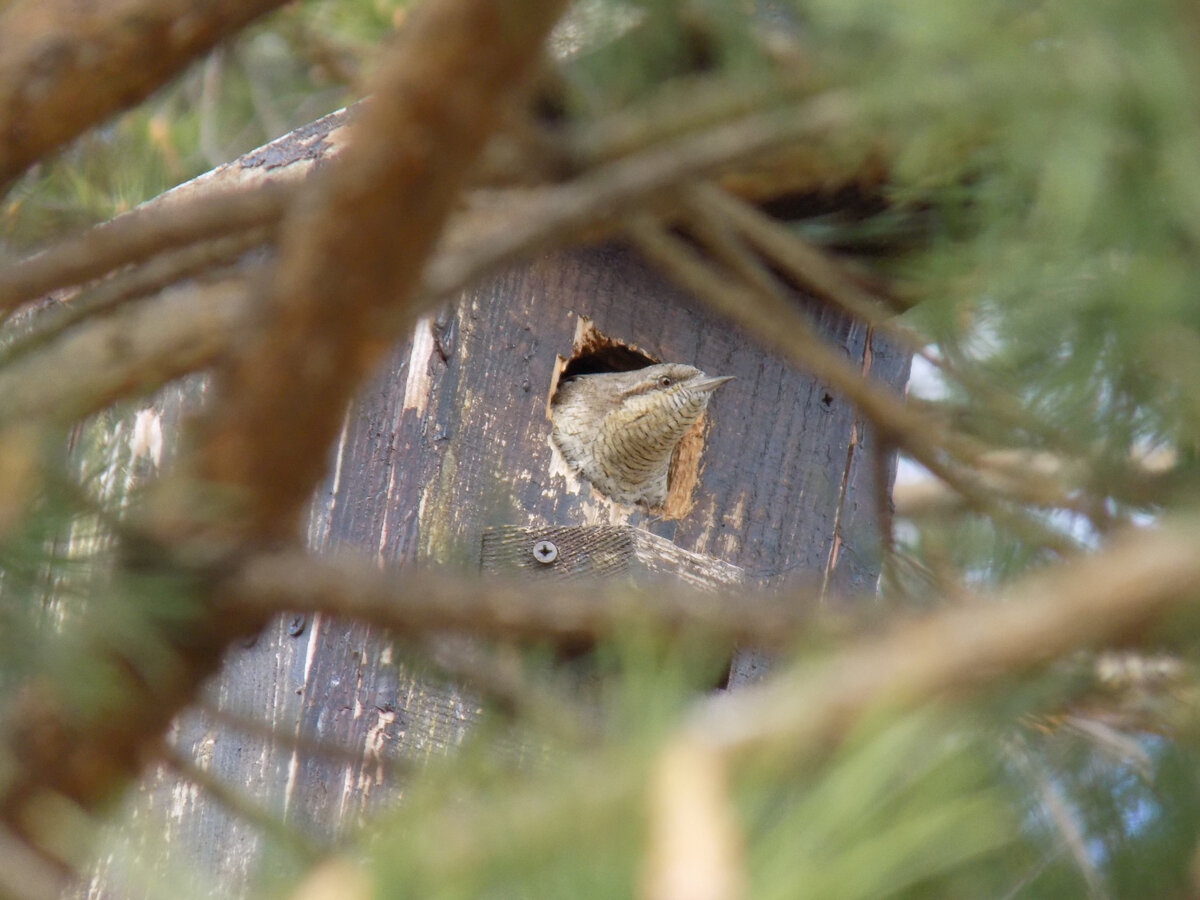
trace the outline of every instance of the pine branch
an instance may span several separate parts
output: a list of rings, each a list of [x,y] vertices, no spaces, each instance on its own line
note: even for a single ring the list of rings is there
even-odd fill
[[[250,615],[255,618],[296,609],[352,618],[409,636],[455,631],[502,639],[548,641],[565,646],[587,645],[610,636],[633,619],[666,636],[695,631],[727,642],[782,650],[800,635],[822,627],[842,628],[835,616],[817,616],[817,596],[778,599],[741,596],[736,604],[723,597],[661,585],[648,589],[633,589],[625,583],[578,583],[565,592],[560,584],[516,582],[489,579],[485,588],[477,578],[430,571],[387,572],[365,559],[349,555],[311,556],[297,550],[249,556],[227,586],[230,615]]]
[[[30,316],[31,331],[0,351],[0,369],[44,347],[78,324],[102,314],[108,314],[125,304],[140,300],[155,300],[152,295],[170,293],[167,289],[175,282],[193,276],[203,278],[207,283],[232,275],[227,266],[253,248],[261,246],[270,240],[271,232],[264,227],[203,241],[164,253],[133,269],[113,274],[92,287],[52,304]],[[147,352],[159,352],[146,347]]]
[[[267,12],[284,5],[284,0],[110,0],[104,4],[82,5],[72,0],[21,0],[7,5],[0,17],[0,44],[6,48],[0,60],[0,190],[5,188],[32,163],[122,109],[135,105],[212,47]]]
[[[433,298],[447,298],[492,271],[519,258],[573,241],[603,239],[618,229],[621,216],[638,209],[655,206],[679,207],[669,190],[698,177],[747,170],[762,154],[833,133],[855,114],[846,96],[832,91],[782,109],[771,109],[733,118],[641,148],[627,156],[607,160],[600,148],[575,150],[581,160],[599,157],[601,163],[584,169],[577,177],[562,184],[511,193],[510,198],[477,205],[477,226],[451,227],[443,247],[432,259],[423,280],[424,291]],[[789,170],[781,179],[794,188],[806,173]]]
[[[1015,584],[990,597],[980,597],[910,624],[903,624],[879,637],[860,640],[815,666],[784,675],[768,683],[705,701],[697,709],[687,732],[732,757],[785,750],[789,756],[814,752],[841,739],[868,713],[883,708],[906,708],[931,701],[958,698],[1083,648],[1137,638],[1145,629],[1195,598],[1195,585],[1200,582],[1199,522],[1187,518],[1160,529],[1128,532],[1096,555],[1065,562]]]
[[[232,189],[183,202],[169,196],[61,242],[20,263],[0,269],[0,311],[11,311],[56,289],[85,283],[131,263],[143,263],[158,254],[206,239],[229,237],[229,233],[277,224],[293,192],[287,184],[264,182],[251,189]]]
[[[67,424],[127,397],[148,392],[176,378],[206,366],[229,345],[231,336],[246,324],[251,306],[249,290],[241,279],[172,287],[156,298],[81,325],[32,353],[19,358],[0,369],[0,420],[11,421],[24,418]]]
[[[205,478],[229,487],[245,500],[244,516],[229,530],[259,537],[290,535],[299,512],[324,469],[326,451],[342,421],[345,405],[391,344],[410,329],[424,306],[413,299],[427,258],[487,137],[498,127],[514,92],[533,76],[538,48],[563,4],[546,0],[504,5],[462,0],[422,5],[409,16],[402,36],[376,75],[373,98],[349,126],[348,145],[322,179],[318,179],[285,224],[277,273],[263,318],[269,326],[251,337],[218,376],[218,396],[202,437],[199,464]],[[429,85],[441,85],[437,96],[429,94]]]
[[[510,97],[533,70],[542,39],[559,7],[546,1],[498,5],[477,0],[443,0],[412,12],[406,34],[379,68],[374,99],[352,126],[347,148],[287,225],[271,307],[224,376],[205,429],[199,468],[212,480],[246,491],[241,518],[231,512],[226,534],[259,537],[288,533],[323,466],[327,444],[352,393],[389,342],[410,328],[412,311],[407,299],[472,163]],[[25,777],[0,783],[0,821],[36,845],[44,838],[30,812],[50,796],[66,796],[85,809],[93,809],[136,773],[155,748],[173,717],[193,700],[201,682],[219,666],[224,647],[262,620],[217,616],[211,599],[220,579],[187,563],[198,526],[210,524],[203,499],[181,499],[178,481],[150,499],[154,534],[122,541],[122,566],[129,572],[166,572],[201,594],[192,621],[170,623],[159,637],[175,654],[168,678],[133,680],[98,718],[74,715],[48,682],[32,685],[5,708],[0,733],[5,751]],[[456,98],[454,105],[430,102],[443,91]],[[110,384],[87,395],[108,396]]]
[[[885,440],[891,441],[904,449],[976,509],[1059,554],[1070,555],[1081,549],[1074,539],[1047,527],[1025,512],[999,502],[975,474],[953,456],[960,443],[954,434],[862,375],[861,370],[825,343],[816,333],[801,311],[778,290],[763,290],[760,284],[728,277],[647,213],[632,217],[627,227],[637,245],[675,280],[711,306],[716,311],[740,325],[802,369],[812,372],[854,403],[863,414],[870,419]]]

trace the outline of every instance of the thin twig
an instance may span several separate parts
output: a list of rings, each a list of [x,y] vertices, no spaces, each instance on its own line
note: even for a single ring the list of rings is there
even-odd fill
[[[504,712],[517,716],[537,728],[548,731],[572,743],[581,744],[599,737],[598,722],[588,721],[582,710],[547,684],[530,677],[526,671],[521,656],[511,647],[489,647],[470,640],[442,635],[431,638],[424,643],[430,661],[445,674],[468,685],[496,702]]]
[[[201,93],[198,112],[199,124],[198,144],[201,152],[205,158],[209,168],[215,168],[228,161],[225,154],[220,151],[216,134],[217,101],[221,83],[224,60],[224,47],[218,46],[207,55],[202,68]]]
[[[780,308],[789,306],[791,302],[787,289],[730,225],[728,220],[721,212],[714,212],[708,204],[697,202],[696,188],[689,187],[683,191],[687,206],[691,208],[692,215],[688,218],[687,229],[690,234],[698,238],[715,260],[725,266],[757,294],[768,296],[773,307]]]
[[[1193,598],[1200,579],[1200,521],[1181,520],[1161,529],[1128,533],[1095,556],[1077,558],[1015,584],[993,596],[943,610],[919,622],[900,625],[884,636],[861,640],[814,667],[812,663],[778,679],[701,703],[688,727],[699,740],[710,741],[726,754],[783,750],[791,757],[825,748],[849,732],[862,717],[882,706],[906,707],[982,689],[1007,676],[1029,670],[1078,649],[1128,637]]]
[[[173,287],[158,298],[87,323],[60,337],[36,353],[24,357],[0,370],[0,421],[28,417],[66,423],[102,408],[119,399],[150,390],[204,366],[228,346],[229,338],[246,319],[251,307],[248,287],[240,280],[201,285]]]
[[[221,523],[229,531],[259,537],[290,535],[310,492],[325,472],[327,448],[341,426],[346,405],[394,341],[405,335],[430,302],[416,297],[424,269],[487,138],[499,127],[515,93],[535,72],[541,42],[565,5],[565,0],[532,0],[501,4],[478,0],[417,5],[375,76],[373,98],[348,127],[346,147],[307,192],[285,224],[261,330],[252,331],[219,371],[217,397],[198,436],[196,463],[202,478],[226,486],[243,501],[242,516]],[[428,103],[428,84],[453,85],[454,103]]]
[[[217,722],[248,735],[260,738],[272,744],[294,752],[360,767],[364,764],[364,754],[343,745],[274,727],[256,717],[233,712],[203,701],[196,705],[197,709]],[[370,760],[371,764],[382,769],[385,775],[391,778],[398,778],[410,772],[411,768],[403,759],[381,756]]]
[[[896,323],[894,313],[877,298],[859,286],[851,275],[829,254],[790,231],[783,224],[725,190],[710,184],[697,184],[688,187],[688,200],[693,207],[713,216],[722,218],[774,264],[815,294],[835,304],[850,315],[888,335],[909,353],[922,355],[936,365],[940,362],[924,348],[930,342],[918,334]]]
[[[793,233],[782,224],[743,200],[713,185],[700,184],[689,188],[689,200],[700,210],[709,210],[724,217],[760,251],[789,275],[818,295],[834,303],[852,316],[883,332],[911,354],[920,356],[987,404],[991,412],[1022,428],[1028,428],[1029,410],[1013,397],[961,366],[951,364],[945,356],[932,353],[927,348],[929,341],[917,333],[898,324],[890,308],[857,283],[855,278],[832,256]],[[1013,469],[1008,490],[1024,501],[1044,506],[1071,509],[1100,522],[1104,515],[1095,515],[1051,479],[1037,477],[1037,473]],[[1062,429],[1049,429],[1049,436],[1060,446],[1072,446]],[[981,447],[979,453],[993,449]]]
[[[268,811],[252,800],[242,791],[223,781],[185,757],[173,747],[163,747],[158,756],[182,779],[193,783],[209,794],[230,812],[239,818],[250,823],[291,849],[310,863],[316,861],[326,852],[326,848],[319,846],[299,830],[288,826],[279,816]]]
[[[157,253],[205,239],[228,236],[233,231],[272,225],[279,220],[293,192],[292,185],[265,181],[252,189],[234,189],[202,197],[184,204],[173,202],[158,203],[133,211],[75,237],[69,238],[24,261],[0,270],[0,312],[9,311],[26,302],[37,299],[56,289],[87,282],[131,262],[142,262]]]
[[[905,448],[916,460],[962,495],[971,506],[1062,555],[1078,551],[1078,544],[1068,536],[1047,527],[1025,512],[1000,504],[967,468],[952,463],[948,448],[954,445],[952,436],[869,379],[863,378],[859,370],[824,342],[794,304],[772,292],[760,292],[729,279],[684,242],[672,235],[647,213],[632,217],[628,232],[647,256],[662,265],[667,273],[717,311],[745,327],[800,368],[812,372],[852,402],[873,422],[883,440],[890,440]]]
[[[1107,900],[1109,895],[1088,851],[1086,838],[1060,789],[1039,764],[1029,757],[1028,753],[1017,747],[1008,744],[1005,755],[1027,774],[1033,782],[1041,801],[1041,806],[1057,831],[1072,861],[1086,884],[1088,897],[1094,900]]]
[[[895,448],[884,439],[877,439],[870,448],[871,470],[870,479],[873,503],[880,539],[880,583],[887,585],[893,580],[896,548],[894,514],[891,482],[896,465]],[[892,592],[885,592],[888,597]]]
[[[269,139],[288,131],[287,118],[279,109],[271,92],[264,83],[265,75],[256,69],[255,60],[247,50],[245,44],[236,44],[233,50],[234,60],[245,79],[251,103],[260,128]]]
[[[564,155],[581,170],[638,154],[649,149],[722,127],[731,122],[742,121],[783,109],[792,114],[809,100],[822,94],[813,91],[814,85],[791,84],[756,79],[749,83],[731,84],[727,79],[703,79],[663,85],[647,102],[586,121],[563,135]]]
[[[699,184],[688,187],[687,195],[696,217],[692,223],[716,220],[725,221],[785,272],[819,295],[833,302],[848,314],[886,335],[911,354],[919,355],[941,369],[946,369],[944,361],[926,348],[928,341],[918,334],[895,323],[893,314],[877,299],[857,285],[851,275],[843,270],[836,260],[789,231],[780,223],[735,196],[712,185]],[[1058,483],[1035,472],[1014,469],[1003,493],[1011,494],[1021,501],[1086,513],[1079,501],[1061,489]],[[970,439],[944,430],[939,431],[941,446],[967,465],[976,466],[980,455],[992,449]],[[763,290],[764,280],[761,276],[751,280],[757,290]],[[778,296],[779,291],[772,285],[769,289]],[[744,267],[736,269],[744,274]]]
[[[217,269],[220,264],[237,258],[252,248],[263,245],[272,237],[273,228],[253,228],[224,237],[169,251],[130,271],[116,274],[77,295],[36,313],[29,321],[34,330],[0,351],[0,367],[9,365],[29,353],[46,345],[80,322],[98,315],[111,312],[121,305],[164,289],[173,282],[189,276],[202,274],[209,281],[229,275]]]
[[[854,108],[846,94],[831,92],[810,99],[796,106],[760,113],[720,124],[599,166],[563,185],[521,192],[515,201],[498,204],[483,227],[456,232],[452,224],[446,243],[428,265],[423,280],[423,292],[433,299],[449,297],[498,267],[536,251],[614,230],[619,215],[660,199],[663,192],[689,180],[735,164],[743,164],[766,151],[835,130],[853,116]]]
[[[833,616],[819,617],[817,597],[785,603],[773,598],[740,597],[736,605],[726,599],[662,585],[637,590],[624,583],[593,582],[572,584],[569,593],[550,581],[537,584],[491,580],[482,591],[478,579],[441,572],[406,572],[402,579],[354,556],[314,557],[296,550],[250,557],[228,584],[230,615],[262,616],[301,608],[354,618],[407,636],[455,631],[501,638],[549,641],[569,646],[592,643],[635,621],[663,634],[700,633],[728,643],[779,649],[785,647],[799,635],[836,622]]]

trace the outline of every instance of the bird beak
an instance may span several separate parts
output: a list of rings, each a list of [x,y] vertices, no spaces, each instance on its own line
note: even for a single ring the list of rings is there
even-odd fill
[[[688,388],[693,391],[710,392],[725,383],[734,379],[737,376],[718,376],[716,377],[707,377],[689,385]]]

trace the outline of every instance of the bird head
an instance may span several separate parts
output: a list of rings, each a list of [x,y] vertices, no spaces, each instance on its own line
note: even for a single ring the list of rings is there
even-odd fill
[[[690,365],[664,362],[633,371],[581,374],[565,380],[551,404],[554,427],[551,436],[566,460],[602,493],[621,503],[642,502],[654,508],[665,503],[670,456],[685,432],[702,416],[712,392],[733,376],[710,376]]]
[[[624,398],[646,395],[706,395],[735,376],[711,377],[693,366],[675,363],[662,363],[624,373],[616,373],[626,384],[619,394]]]

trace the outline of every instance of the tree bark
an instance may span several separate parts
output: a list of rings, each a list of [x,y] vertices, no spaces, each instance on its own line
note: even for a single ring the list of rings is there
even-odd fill
[[[5,188],[33,162],[119,111],[134,106],[201,55],[260,16],[285,4],[285,0],[21,0],[0,13],[0,143],[0,188]]]

